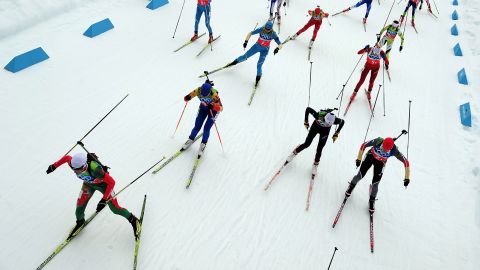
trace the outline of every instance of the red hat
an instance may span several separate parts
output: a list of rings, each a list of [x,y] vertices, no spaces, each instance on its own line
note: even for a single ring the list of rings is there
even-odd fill
[[[394,144],[394,140],[390,137],[386,137],[388,138],[385,138],[382,144],[382,146],[383,150],[388,151],[389,151],[393,148]]]
[[[316,15],[317,14],[320,14],[321,10],[318,6],[315,10]]]

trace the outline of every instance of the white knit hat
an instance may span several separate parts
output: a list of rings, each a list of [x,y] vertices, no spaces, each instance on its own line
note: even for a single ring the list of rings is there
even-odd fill
[[[71,163],[71,167],[75,169],[81,168],[85,166],[87,162],[87,157],[86,153],[76,153],[72,158]]]
[[[333,125],[334,121],[335,121],[336,117],[333,113],[330,112],[326,114],[324,118],[326,123],[330,125]]]

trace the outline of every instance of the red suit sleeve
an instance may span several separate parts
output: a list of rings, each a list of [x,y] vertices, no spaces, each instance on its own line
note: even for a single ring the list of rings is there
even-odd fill
[[[64,164],[65,163],[71,164],[70,163],[70,162],[72,158],[71,156],[67,155],[63,157],[59,160],[57,161],[52,165],[54,165],[56,169],[57,168]]]
[[[110,173],[105,173],[105,175],[103,179],[103,182],[106,183],[107,186],[105,191],[103,195],[103,199],[107,200],[107,199],[111,197],[111,194],[115,185],[115,180],[108,174]]]

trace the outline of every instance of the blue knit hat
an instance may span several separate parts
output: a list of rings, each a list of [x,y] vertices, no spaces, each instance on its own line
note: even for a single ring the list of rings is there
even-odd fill
[[[212,85],[206,82],[206,83],[203,84],[201,88],[201,92],[202,96],[208,96],[210,93],[212,86]]]

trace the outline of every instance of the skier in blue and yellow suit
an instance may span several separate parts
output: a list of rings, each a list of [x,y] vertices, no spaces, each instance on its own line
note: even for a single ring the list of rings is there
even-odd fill
[[[208,80],[201,86],[195,89],[188,94],[184,98],[185,102],[189,101],[194,97],[198,97],[200,101],[198,112],[195,122],[195,124],[187,141],[182,147],[182,151],[187,149],[193,142],[195,138],[200,130],[205,121],[202,140],[200,147],[198,155],[201,156],[206,146],[210,134],[210,130],[216,119],[218,113],[223,110],[223,106],[219,97],[218,92],[213,86],[213,82]]]
[[[257,85],[262,75],[262,66],[269,51],[271,41],[274,40],[279,46],[274,50],[274,54],[278,53],[282,46],[281,42],[276,33],[273,29],[273,22],[269,21],[264,25],[265,26],[248,33],[243,44],[243,47],[246,48],[251,35],[259,34],[259,37],[256,43],[243,55],[239,57],[225,67],[230,67],[246,60],[250,57],[257,53],[260,53],[260,56],[257,65],[256,86]]]

